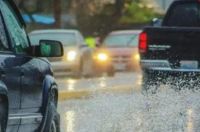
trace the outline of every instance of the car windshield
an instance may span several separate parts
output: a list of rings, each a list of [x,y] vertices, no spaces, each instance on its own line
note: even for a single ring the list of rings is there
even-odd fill
[[[77,44],[77,41],[75,35],[76,37],[75,33],[35,33],[28,35],[30,36],[30,40],[32,45],[38,45],[40,40],[53,40],[60,41],[63,45],[64,46],[73,46]]]
[[[122,47],[133,46],[137,46],[138,44],[138,35],[136,34],[112,34],[114,35],[110,35],[104,40],[103,44],[106,46],[111,47]]]

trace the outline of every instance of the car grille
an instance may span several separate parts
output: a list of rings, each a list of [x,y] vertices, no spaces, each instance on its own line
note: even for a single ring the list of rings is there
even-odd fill
[[[131,57],[129,56],[124,56],[126,55],[122,56],[113,56],[112,58],[114,63],[128,63],[130,61]]]

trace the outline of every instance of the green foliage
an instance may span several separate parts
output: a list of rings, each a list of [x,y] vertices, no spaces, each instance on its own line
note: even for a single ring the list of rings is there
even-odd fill
[[[154,18],[158,16],[158,14],[156,14],[153,10],[153,9],[142,6],[139,4],[135,2],[130,3],[132,4],[126,5],[126,6],[124,10],[124,12],[122,16],[119,21],[120,24],[132,24],[147,23],[149,22]]]

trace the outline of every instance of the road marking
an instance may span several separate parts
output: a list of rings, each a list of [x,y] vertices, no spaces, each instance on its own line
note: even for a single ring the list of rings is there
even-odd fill
[[[99,94],[126,94],[128,93],[140,91],[140,90],[139,86],[124,85],[122,86],[117,86],[109,88],[110,87],[106,88],[91,89],[77,90],[70,91],[64,90],[59,92],[59,101],[61,101],[73,99],[80,99],[85,98],[92,97],[92,95]]]

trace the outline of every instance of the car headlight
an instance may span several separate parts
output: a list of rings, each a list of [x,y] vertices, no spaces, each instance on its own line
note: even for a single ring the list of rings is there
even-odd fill
[[[134,57],[135,60],[139,61],[140,59],[140,55],[138,54],[137,53]]]
[[[67,54],[67,60],[70,61],[74,61],[75,60],[77,56],[77,52],[75,51],[69,51]]]
[[[101,61],[107,61],[108,59],[108,55],[105,53],[100,53],[97,55],[97,59]]]

